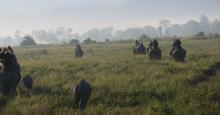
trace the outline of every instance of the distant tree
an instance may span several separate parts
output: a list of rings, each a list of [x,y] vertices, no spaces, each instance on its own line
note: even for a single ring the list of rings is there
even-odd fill
[[[201,29],[205,32],[203,33],[207,33],[211,30],[208,29],[210,28],[209,19],[207,16],[203,15],[201,15],[200,20]]]
[[[211,24],[210,29],[211,27],[211,32],[214,33],[220,33],[220,19],[215,19]]]
[[[110,41],[107,37],[105,40],[105,42],[109,42]]]
[[[20,46],[36,46],[37,44],[34,40],[32,36],[27,35],[23,37],[23,40],[20,44]]]
[[[64,45],[68,44],[67,43],[63,41],[62,44]]]
[[[181,31],[182,35],[186,36],[193,35],[194,35],[198,33],[203,31],[201,27],[200,23],[194,20],[190,20],[188,21],[184,24],[182,26],[182,33]]]
[[[197,39],[207,39],[207,38],[204,32],[200,32],[196,34],[195,37]]]
[[[90,37],[88,38],[82,42],[87,44],[90,43],[96,43],[96,41],[93,41]]]
[[[71,42],[69,43],[74,45],[79,44],[79,40],[75,39],[73,39],[70,41]]]
[[[158,28],[158,33],[161,38],[163,35],[163,29],[160,25]]]
[[[216,39],[220,39],[220,34],[216,33],[215,35],[214,33],[214,38]]]
[[[220,34],[218,33],[209,33],[208,38],[211,39],[219,39],[220,38]]]
[[[138,38],[143,41],[146,40],[150,40],[151,38],[145,34],[143,34]]]
[[[209,33],[208,36],[209,39],[213,39],[214,37],[213,33]]]
[[[205,37],[205,36],[204,32],[200,32],[195,36],[201,37]]]
[[[91,38],[86,38],[88,39],[85,39],[83,43],[91,43],[92,42]]]

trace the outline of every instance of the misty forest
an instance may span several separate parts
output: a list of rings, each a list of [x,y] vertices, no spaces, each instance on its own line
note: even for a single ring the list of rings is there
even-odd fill
[[[102,42],[106,40],[107,39],[116,40],[120,40],[137,39],[142,35],[146,35],[151,38],[157,38],[167,36],[165,37],[180,36],[190,36],[198,34],[198,33],[203,31],[204,35],[208,35],[219,36],[220,30],[220,19],[215,19],[214,21],[210,21],[208,17],[202,14],[199,20],[200,21],[190,20],[183,24],[173,24],[168,20],[167,19],[168,22],[160,24],[160,26],[156,28],[157,27],[150,26],[146,26],[134,28],[130,28],[123,30],[116,30],[115,31],[113,27],[108,27],[100,29],[92,29],[80,35],[77,33],[72,30],[74,29],[69,28],[59,27],[53,30],[43,30],[45,29],[37,30],[33,30],[30,34],[24,35],[18,30],[15,32],[13,36],[0,37],[0,44],[1,46],[8,45],[8,44],[18,46],[22,42],[24,38],[23,37],[28,35],[33,37],[35,41],[39,44],[59,44],[70,43],[71,39],[82,40],[80,41],[90,38],[98,42]]]
[[[177,11],[178,7],[183,8],[182,3],[172,0],[165,4],[174,6],[168,9],[165,5],[161,5],[159,0],[147,2],[143,0],[136,2],[133,0],[122,0],[109,2],[99,0],[89,1],[65,0],[62,2],[55,0],[53,5],[50,0],[45,0],[44,4],[42,2],[35,2],[31,0],[27,2],[27,8],[21,8],[21,3],[16,0],[13,2],[6,2],[7,6],[0,8],[0,21],[2,32],[0,32],[0,115],[114,115],[216,115],[220,114],[220,17],[214,12],[218,8],[216,4],[220,3],[215,0],[211,2],[200,0],[196,0],[185,8],[194,9],[191,13],[183,10]],[[150,6],[158,4],[164,11],[160,11]],[[133,19],[145,20],[141,25]],[[71,26],[71,23],[82,25],[78,27]],[[186,13],[189,17],[185,18],[182,14]],[[180,23],[175,19],[184,19]],[[95,24],[92,28],[85,26]],[[46,9],[48,9],[43,14],[39,14]],[[163,13],[165,14],[159,18],[157,17]],[[13,15],[4,15],[9,12]],[[132,15],[129,19],[126,14]],[[158,24],[151,23],[150,19]],[[24,15],[27,19],[22,21]],[[106,17],[111,19],[112,22],[106,19]],[[58,25],[53,25],[54,20]],[[120,28],[120,24],[126,26]],[[85,31],[79,31],[86,27]],[[31,22],[37,23],[34,26]],[[11,19],[15,16],[17,19]],[[88,18],[85,22],[84,18]],[[42,24],[45,22],[49,24]]]

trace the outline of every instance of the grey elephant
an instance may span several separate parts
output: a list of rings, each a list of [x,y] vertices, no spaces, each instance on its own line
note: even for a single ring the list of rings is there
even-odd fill
[[[161,54],[162,56],[160,48],[158,46],[158,41],[154,39],[155,40],[152,40],[149,44],[148,48],[147,49],[147,53],[149,57],[149,59],[161,59]]]
[[[83,79],[81,79],[78,83],[74,84],[74,85],[72,89],[72,95],[74,100],[75,106],[76,104],[77,108],[78,106],[81,112],[84,111],[84,110],[91,95],[92,89],[90,84],[88,83]]]
[[[183,62],[186,56],[186,50],[182,48],[180,39],[178,38],[174,40],[173,43],[172,48],[170,52],[170,54],[174,59],[174,60],[178,61]]]
[[[16,88],[19,83],[21,77],[20,74],[20,67],[14,54],[12,51],[12,50],[5,48],[1,49],[0,54],[1,71],[0,74],[0,92],[4,94],[5,95],[9,95],[13,96],[17,95],[17,93]]]
[[[77,46],[75,48],[75,57],[79,58],[83,56],[84,53],[80,45],[81,44],[77,44]]]
[[[146,49],[143,43],[144,42],[141,42],[137,40],[136,39],[135,45],[133,47],[133,55],[145,55],[146,53]]]
[[[30,96],[31,94],[31,92],[33,84],[33,79],[28,75],[24,77],[20,80],[20,95]]]

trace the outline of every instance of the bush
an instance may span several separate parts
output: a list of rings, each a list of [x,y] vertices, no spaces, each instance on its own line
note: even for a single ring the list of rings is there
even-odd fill
[[[75,39],[72,39],[70,42],[70,44],[76,45],[79,44],[79,40]]]
[[[38,44],[34,41],[33,37],[32,37],[28,35],[26,36],[24,36],[23,39],[25,39],[21,42],[20,46],[36,46]]]
[[[200,32],[195,35],[193,36],[197,39],[207,39],[208,38],[205,34],[204,32]]]
[[[88,38],[82,42],[86,44],[91,43],[96,43],[96,41],[94,41],[90,38]]]

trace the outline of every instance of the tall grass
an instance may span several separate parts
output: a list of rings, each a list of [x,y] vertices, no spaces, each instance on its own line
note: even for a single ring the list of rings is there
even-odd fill
[[[33,92],[32,97],[16,97],[12,99],[6,97],[0,96],[0,103],[1,110],[0,114],[11,115],[22,114],[20,115],[51,114],[58,115],[65,114],[70,115],[77,114],[78,110],[74,105],[71,96],[71,88],[73,83],[82,78],[88,81],[93,86],[93,92],[86,109],[85,114],[92,115],[110,115],[114,114],[119,115],[127,114],[132,115],[157,114],[216,114],[220,114],[220,75],[212,76],[202,75],[202,72],[220,60],[220,40],[196,40],[186,39],[182,41],[183,46],[187,51],[187,55],[184,63],[175,62],[169,55],[169,51],[173,42],[169,40],[159,40],[159,46],[162,51],[162,60],[154,61],[149,60],[147,56],[132,56],[132,49],[133,43],[102,43],[82,45],[84,52],[92,48],[92,53],[87,53],[81,58],[75,58],[73,47],[69,46],[57,46],[33,48],[16,48],[15,51],[19,62],[22,68],[22,76],[27,75],[32,76],[34,81]],[[192,81],[196,81],[195,85]],[[145,46],[149,45],[146,42]]]

